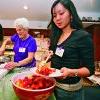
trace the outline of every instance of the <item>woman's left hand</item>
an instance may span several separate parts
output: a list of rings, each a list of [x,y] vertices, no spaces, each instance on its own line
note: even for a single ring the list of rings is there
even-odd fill
[[[64,79],[69,76],[70,72],[69,70],[71,69],[64,67],[62,68],[60,69],[62,70],[60,70],[62,74],[61,78]]]
[[[16,63],[14,62],[8,62],[5,66],[4,68],[8,69],[9,70],[10,70],[16,67]]]

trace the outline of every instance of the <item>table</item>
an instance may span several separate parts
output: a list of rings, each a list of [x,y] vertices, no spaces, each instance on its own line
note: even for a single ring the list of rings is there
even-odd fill
[[[15,69],[9,72],[6,76],[6,77],[3,78],[0,82],[0,100],[20,100],[18,98],[15,94],[10,80],[13,75],[17,73],[23,72],[29,70],[29,69],[22,68],[24,69],[18,68],[20,69],[16,68]],[[83,82],[83,100],[100,100],[100,86],[99,85],[95,85],[88,80],[85,79]],[[53,95],[48,99],[51,100],[56,100]]]
[[[12,85],[11,80],[10,80],[13,75],[17,73],[20,73],[25,71],[29,71],[30,69],[31,68],[27,68],[23,67],[24,68],[16,68],[8,73],[3,79],[2,77],[2,80],[0,82],[0,100],[19,100],[17,96],[15,95]],[[50,100],[56,100],[53,94],[52,94],[49,99]]]

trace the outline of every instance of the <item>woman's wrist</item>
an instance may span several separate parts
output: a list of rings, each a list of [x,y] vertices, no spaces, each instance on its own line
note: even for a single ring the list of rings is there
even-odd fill
[[[74,73],[76,77],[77,77],[79,73],[78,70],[79,69],[75,69]]]
[[[68,76],[71,77],[77,77],[79,72],[78,73],[78,69],[68,69]]]
[[[21,65],[20,64],[19,62],[15,62],[15,66],[17,67]]]
[[[7,46],[3,45],[1,46],[1,47],[4,52],[6,47]]]

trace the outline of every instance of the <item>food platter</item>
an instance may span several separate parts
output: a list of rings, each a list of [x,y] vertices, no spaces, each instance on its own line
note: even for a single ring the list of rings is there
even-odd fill
[[[55,69],[55,72],[52,73],[47,76],[51,77],[61,77],[62,75],[62,74],[59,69]]]
[[[47,75],[44,76],[53,77],[61,77],[62,75],[62,74],[59,69],[54,69],[56,70],[51,73]],[[34,72],[33,73],[40,75],[41,75],[43,74],[37,73],[37,67],[36,67],[30,71]]]

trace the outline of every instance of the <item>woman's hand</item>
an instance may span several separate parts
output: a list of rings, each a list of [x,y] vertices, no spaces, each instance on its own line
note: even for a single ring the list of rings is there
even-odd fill
[[[11,43],[11,41],[10,37],[6,39],[2,44],[0,50],[0,55],[3,55],[6,48],[6,44]]]
[[[62,74],[61,78],[60,76],[59,79],[64,79],[70,75],[70,71],[71,69],[64,67],[60,69],[60,70]]]
[[[0,56],[4,54],[5,50],[5,49],[1,47],[0,50]]]
[[[15,62],[9,62],[5,65],[4,69],[5,68],[9,70],[11,70],[16,67],[17,63]]]
[[[42,58],[42,60],[46,60],[47,58],[48,56],[49,58],[50,59],[53,54],[53,51],[51,50],[48,51],[48,49],[44,54]]]
[[[51,51],[47,51],[46,54],[46,55],[44,59],[44,60],[41,61],[37,67],[39,71],[42,67],[46,66],[49,67],[51,66],[51,62],[48,63],[48,61],[51,57],[53,55],[53,51],[49,50]]]
[[[37,67],[38,70],[41,70],[42,67],[46,67],[50,68],[51,66],[51,62],[46,63],[45,61],[41,61]]]
[[[70,71],[68,70],[72,70],[65,67],[64,67],[60,69],[61,74],[62,72],[61,76],[56,78],[58,81],[59,79],[62,80],[66,78],[70,75]]]
[[[37,67],[38,70],[40,71],[43,66],[45,66],[46,62],[45,61],[41,61]]]

